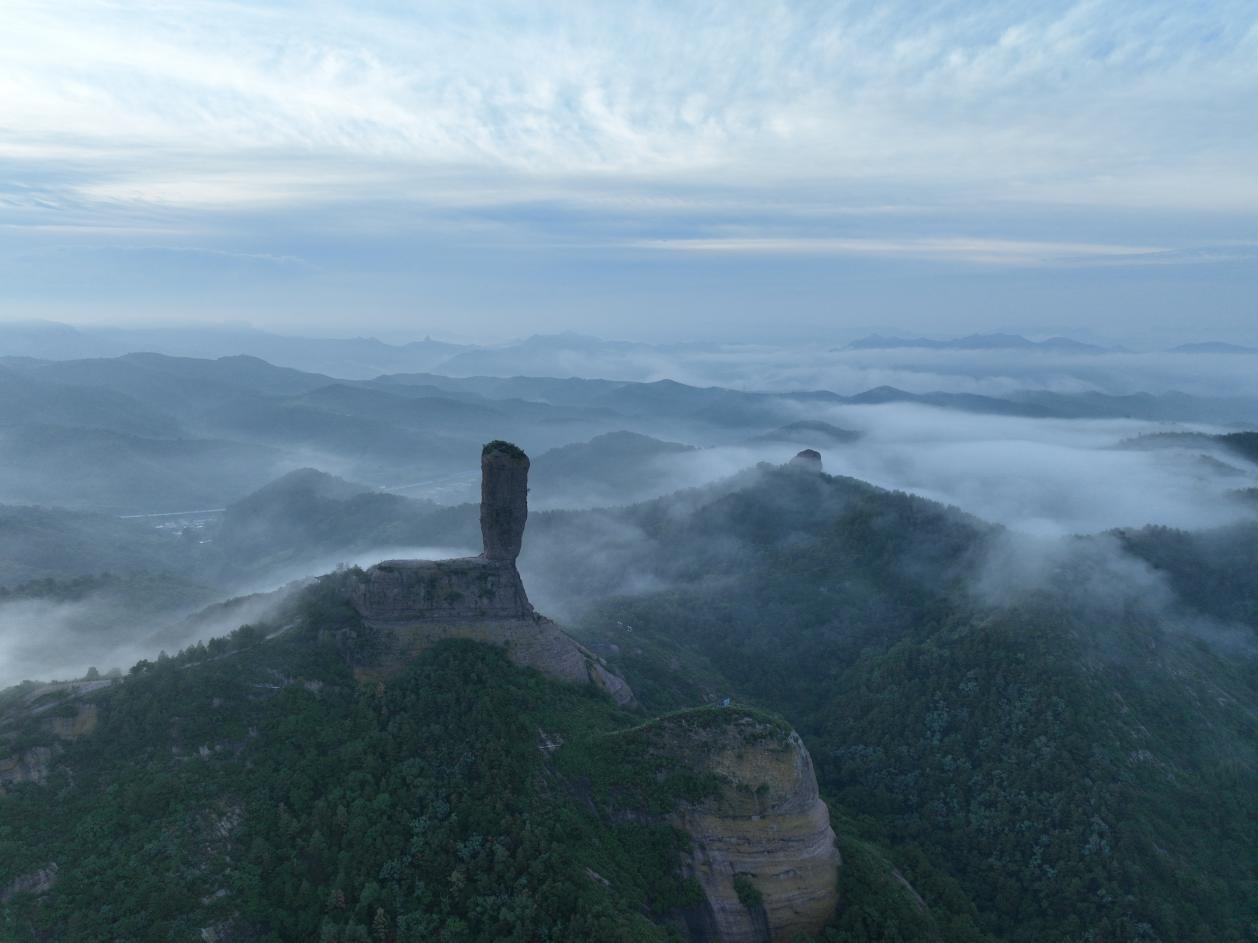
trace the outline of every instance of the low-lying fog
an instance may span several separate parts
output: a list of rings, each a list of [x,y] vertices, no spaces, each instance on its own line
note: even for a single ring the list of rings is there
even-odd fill
[[[68,680],[84,676],[92,667],[103,673],[127,671],[138,660],[155,658],[163,651],[172,654],[189,645],[229,634],[242,625],[267,619],[280,601],[279,594],[246,599],[221,611],[212,607],[201,612],[173,613],[160,616],[128,610],[104,592],[66,603],[41,599],[23,599],[0,602],[0,688],[26,680]]]
[[[345,566],[367,567],[386,559],[441,559],[478,554],[480,548],[396,546],[330,557],[297,567],[269,571],[254,584],[238,586],[234,594],[244,598],[223,612],[216,607],[156,614],[131,611],[105,592],[66,602],[37,599],[0,600],[0,689],[27,679],[60,680],[82,677],[92,666],[103,672],[127,669],[142,658],[154,658],[161,650],[172,654],[188,646],[230,633],[243,624],[271,619],[288,592],[309,578]]]
[[[1164,424],[1122,420],[1044,420],[972,415],[916,406],[890,405],[836,410],[830,421],[862,431],[866,437],[847,448],[829,451],[826,469],[888,488],[901,489],[959,507],[984,519],[1036,534],[1090,533],[1120,527],[1160,524],[1182,528],[1213,527],[1234,521],[1243,510],[1230,492],[1255,485],[1255,467],[1239,457],[1217,454],[1210,448],[1139,449],[1117,446],[1139,436],[1172,430]],[[1219,432],[1195,426],[1194,431]]]
[[[785,345],[759,344],[695,344],[661,345],[603,342],[558,336],[467,353],[432,367],[433,372],[454,376],[518,376],[577,377],[632,381],[672,380],[698,386],[717,386],[745,390],[786,391],[826,389],[846,395],[885,385],[919,393],[938,391],[975,393],[998,396],[1029,389],[1069,393],[1096,391],[1113,394],[1182,392],[1203,396],[1258,396],[1258,353],[1166,351],[1013,347],[939,349],[926,347],[846,347],[843,341]]]
[[[692,358],[662,359],[646,379],[671,378],[694,384],[780,391],[825,389],[848,395],[881,386],[891,386],[918,394],[939,391],[1001,396],[1029,389],[1066,393],[1102,392],[1116,395],[1179,392],[1200,396],[1258,396],[1258,354],[1146,352],[1113,351],[1086,353],[1037,350],[937,350],[917,348],[847,350],[813,347],[784,349],[762,348],[735,349]]]
[[[1155,448],[1132,448],[1131,439],[1164,432],[1223,432],[1217,428],[1125,420],[1058,420],[977,415],[925,406],[892,404],[810,409],[799,418],[818,419],[862,434],[854,443],[827,443],[825,435],[795,434],[785,440],[733,443],[651,459],[649,477],[660,482],[654,493],[699,486],[733,474],[757,462],[784,463],[796,448],[814,447],[822,453],[825,470],[954,505],[977,516],[1019,530],[1042,535],[1090,533],[1114,528],[1158,524],[1189,529],[1224,525],[1252,512],[1233,493],[1258,484],[1258,467],[1208,444]],[[613,503],[603,490],[571,490],[534,496],[535,508],[591,507]]]
[[[802,447],[820,450],[827,471],[946,503],[1039,541],[1152,524],[1195,530],[1226,525],[1258,514],[1258,503],[1238,493],[1258,486],[1258,466],[1206,439],[1133,443],[1141,437],[1163,432],[1219,434],[1226,428],[1120,419],[1095,420],[1037,419],[978,414],[914,404],[842,405],[803,399],[782,401],[781,422],[827,423],[838,429],[769,433],[764,429],[692,424],[666,415],[636,417],[635,431],[680,444],[631,446],[621,459],[578,450],[569,470],[562,460],[547,484],[539,459],[546,449],[520,437],[536,461],[531,506],[537,511],[623,505],[726,478],[760,462],[783,463]],[[1146,390],[1180,389],[1217,394],[1258,393],[1252,356],[991,354],[963,351],[822,351],[790,361],[771,350],[713,353],[679,367],[682,377],[750,388],[773,386],[854,391],[883,383],[915,390],[948,389],[992,393],[1027,388]],[[232,630],[242,621],[237,612],[217,621],[180,622],[185,614],[120,612],[109,600],[88,598],[69,603],[27,599],[0,601],[0,687],[29,677],[62,678],[80,675],[90,666],[124,669],[136,660]],[[367,566],[387,558],[441,558],[475,553],[479,547],[398,545],[396,535],[390,545],[303,558],[277,556],[250,581],[228,587],[233,595],[268,592],[348,563]],[[478,500],[474,460],[467,470],[422,480],[394,478],[396,493],[449,505]],[[635,535],[603,533],[590,522],[591,559],[629,559],[615,541],[632,542]],[[592,433],[555,423],[546,427],[547,444],[564,435],[585,440]],[[462,532],[418,537],[447,545],[467,539]],[[384,537],[372,530],[344,544],[358,549]],[[634,591],[652,588],[626,572],[624,588]],[[562,614],[563,600],[537,599]],[[609,414],[609,433],[628,420]],[[12,563],[21,563],[21,546],[11,549]],[[188,538],[213,543],[198,530]],[[321,470],[341,471],[330,458]],[[704,377],[694,376],[695,362],[703,364]],[[1031,561],[1053,556],[1038,549]],[[860,436],[843,442],[842,429]]]

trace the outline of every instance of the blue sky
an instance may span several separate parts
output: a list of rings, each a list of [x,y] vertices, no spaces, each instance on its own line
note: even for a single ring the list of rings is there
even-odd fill
[[[1089,2],[363,3],[0,1],[0,318],[83,322],[244,321],[283,331],[498,338],[565,328],[628,338],[762,339],[845,336],[871,329],[940,333],[1003,329],[1154,343],[1213,337],[1258,342],[1258,3],[1096,0]]]

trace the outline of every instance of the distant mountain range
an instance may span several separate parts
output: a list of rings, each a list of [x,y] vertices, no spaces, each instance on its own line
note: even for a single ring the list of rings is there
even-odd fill
[[[1045,350],[1081,353],[1099,353],[1125,350],[1120,347],[1108,347],[1090,344],[1063,337],[1053,337],[1040,341],[1031,340],[1020,335],[1003,333],[973,334],[958,338],[939,340],[919,337],[899,338],[873,334],[846,344],[843,350],[860,350],[914,348],[944,350]]]
[[[10,357],[56,360],[115,357],[136,352],[151,352],[180,357],[217,358],[243,354],[291,367],[343,377],[367,378],[385,373],[430,369],[469,347],[427,339],[403,344],[390,344],[372,337],[324,338],[282,335],[243,326],[129,328],[111,327],[78,327],[52,322],[28,322],[0,323],[0,364]]]
[[[57,505],[118,513],[153,513],[224,507],[288,471],[313,466],[386,489],[436,496],[443,479],[455,479],[482,443],[508,429],[537,456],[609,433],[619,434],[567,457],[598,462],[619,485],[589,498],[601,502],[654,494],[653,478],[683,456],[685,446],[763,445],[767,437],[820,449],[852,440],[852,431],[818,425],[826,407],[907,404],[1002,416],[1201,422],[1251,429],[1258,420],[1258,397],[1201,397],[1177,392],[1154,394],[1066,393],[1029,389],[998,396],[941,391],[918,393],[883,385],[849,396],[822,389],[772,393],[679,383],[522,376],[451,376],[434,373],[403,373],[352,381],[279,366],[245,355],[208,360],[147,353],[83,360],[11,359],[0,365],[0,446],[6,450],[6,466],[0,470],[0,503]],[[568,472],[562,459],[552,473],[538,469],[539,498],[550,490],[561,505]],[[635,461],[610,473],[631,452]]]
[[[282,335],[245,326],[205,326],[148,328],[84,327],[38,321],[0,323],[0,365],[20,369],[39,361],[106,359],[141,352],[177,357],[211,359],[243,355],[301,371],[352,380],[366,380],[384,375],[431,372],[448,376],[490,376],[575,377],[641,381],[670,377],[729,386],[745,380],[747,364],[772,363],[790,344],[780,348],[701,342],[653,343],[608,340],[572,332],[538,334],[502,344],[482,345],[448,343],[427,338],[407,343],[391,343],[371,337],[327,338]],[[876,350],[1017,351],[1086,355],[1128,351],[1124,347],[1092,344],[1060,336],[1037,340],[1010,333],[982,333],[947,339],[869,335],[831,351],[836,354]],[[1221,341],[1185,343],[1168,351],[1180,354],[1255,354],[1258,349]]]
[[[1258,348],[1244,346],[1223,342],[1203,342],[1180,345],[1171,349],[1171,352],[1182,353],[1214,353],[1237,354],[1258,354]]]
[[[947,339],[935,339],[919,337],[893,337],[874,334],[853,341],[840,349],[845,351],[908,349],[953,350],[977,351],[988,350],[1034,350],[1073,353],[1119,353],[1132,352],[1126,347],[1089,344],[1066,337],[1056,336],[1036,341],[1017,334],[999,333],[987,333]],[[1219,353],[1236,354],[1258,354],[1258,348],[1217,341],[1181,344],[1167,350],[1172,353],[1203,354]]]

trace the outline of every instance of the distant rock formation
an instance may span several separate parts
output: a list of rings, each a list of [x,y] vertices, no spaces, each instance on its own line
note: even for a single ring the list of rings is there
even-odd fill
[[[720,785],[712,796],[695,802],[682,804],[669,819],[690,837],[690,849],[683,855],[682,870],[703,888],[706,904],[684,915],[691,940],[725,943],[780,943],[819,933],[838,904],[838,870],[841,860],[825,803],[820,798],[811,756],[797,734],[782,722],[735,707],[684,712],[649,724],[655,752],[690,766],[696,774],[713,776]]]
[[[813,449],[804,449],[795,455],[788,464],[793,467],[797,467],[812,471],[819,472],[823,471],[823,466],[821,454],[817,451]]]
[[[503,646],[514,662],[564,681],[595,684],[621,705],[635,702],[632,692],[624,681],[609,671],[602,660],[532,609],[516,566],[526,524],[529,460],[524,452],[510,443],[495,440],[483,448],[481,524],[484,551],[480,556],[447,560],[388,560],[369,568],[351,590],[350,601],[368,626],[381,630],[392,645],[374,664],[359,666],[360,676],[389,675],[424,648],[443,638],[469,638]]]

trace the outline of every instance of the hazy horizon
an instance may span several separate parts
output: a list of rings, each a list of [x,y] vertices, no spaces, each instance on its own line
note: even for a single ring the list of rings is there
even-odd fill
[[[478,331],[431,329],[420,318],[410,325],[369,327],[344,323],[269,323],[242,319],[119,318],[103,320],[69,317],[17,317],[0,317],[0,330],[50,332],[66,328],[92,336],[161,334],[264,335],[293,340],[355,341],[370,340],[396,347],[428,341],[458,346],[493,348],[506,347],[538,339],[587,339],[603,343],[669,347],[687,345],[718,346],[797,347],[829,344],[835,351],[853,342],[881,338],[891,341],[943,342],[1006,336],[1039,342],[1063,339],[1130,353],[1154,353],[1203,344],[1221,344],[1247,348],[1258,341],[1258,327],[1252,332],[1207,332],[1186,325],[1159,338],[1123,330],[1120,324],[1034,329],[1003,322],[981,329],[964,329],[944,322],[917,329],[878,322],[843,322],[804,331],[755,329],[739,332],[714,332],[707,336],[679,337],[670,332],[644,329],[629,322],[606,323],[602,329],[567,327],[545,330],[490,328]]]

